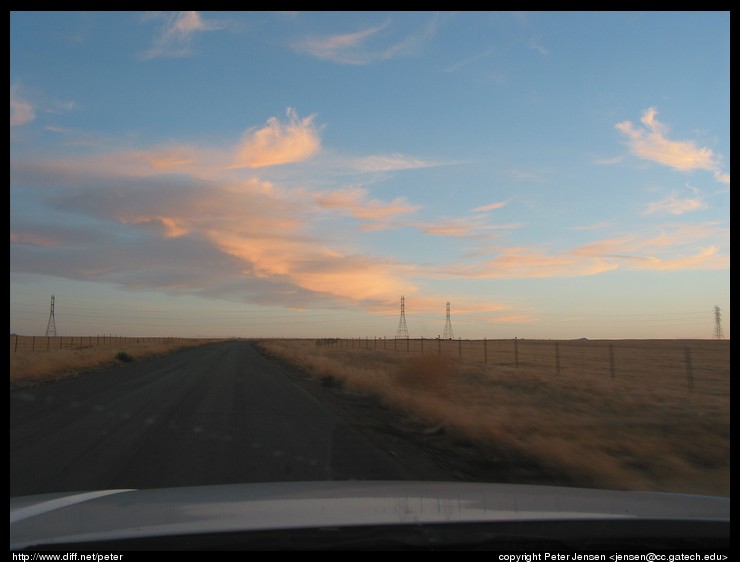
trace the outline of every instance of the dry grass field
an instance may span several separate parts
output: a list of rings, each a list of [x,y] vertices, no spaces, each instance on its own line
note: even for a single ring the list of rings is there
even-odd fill
[[[179,338],[101,338],[96,336],[71,338],[50,337],[10,336],[10,383],[12,388],[22,387],[73,376],[85,370],[113,365],[122,360],[134,360],[168,353],[187,347],[208,343],[214,340]]]
[[[707,340],[522,341],[504,340],[478,341],[402,340],[267,340],[261,344],[268,353],[289,361],[329,385],[339,385],[349,393],[373,394],[402,415],[435,431],[451,432],[473,443],[481,459],[508,457],[525,459],[547,473],[566,475],[569,483],[581,486],[730,496],[730,450],[729,341]]]

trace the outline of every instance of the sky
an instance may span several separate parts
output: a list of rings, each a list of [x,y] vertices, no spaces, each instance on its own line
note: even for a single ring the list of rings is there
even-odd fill
[[[10,334],[45,335],[53,296],[56,335],[227,337],[396,337],[403,299],[409,337],[436,338],[445,332],[447,302],[454,338],[617,339],[713,338],[718,306],[724,337],[730,336],[730,12],[10,12]]]

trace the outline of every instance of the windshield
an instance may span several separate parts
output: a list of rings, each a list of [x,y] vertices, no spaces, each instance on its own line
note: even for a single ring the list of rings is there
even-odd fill
[[[350,481],[470,482],[729,496],[730,188],[730,12],[33,12],[10,13],[10,496],[254,483]]]

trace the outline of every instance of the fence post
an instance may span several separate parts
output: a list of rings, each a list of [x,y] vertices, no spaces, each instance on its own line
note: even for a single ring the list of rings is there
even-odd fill
[[[421,353],[423,356],[424,349],[423,342],[424,340],[423,335],[420,340],[420,347]]]
[[[556,373],[560,373],[560,363],[559,346],[559,342],[555,341],[555,348],[556,368]]]
[[[459,357],[462,361],[462,351],[461,338],[459,338],[458,341],[459,355]]]
[[[47,343],[46,350],[49,351],[50,345],[50,338],[51,337],[47,336]]]
[[[406,351],[409,352],[410,350],[410,338],[407,337],[406,340]]]
[[[684,349],[687,377],[688,387],[692,392],[694,388],[693,375],[693,370],[691,356],[691,351],[687,345]]]
[[[438,336],[437,340],[438,344],[438,355],[441,355],[441,340]]]
[[[32,352],[35,351],[35,336],[32,336],[32,350],[31,350]]]
[[[484,363],[488,364],[487,363],[487,359],[488,357],[487,350],[487,340],[485,337],[483,341],[484,353]]]
[[[18,335],[15,336],[14,352],[17,352],[18,342]]]
[[[518,368],[519,363],[518,356],[518,340],[515,336],[514,343],[515,365],[516,368]]]
[[[614,355],[613,344],[609,344],[609,354],[610,370],[610,374],[611,378],[615,378],[615,370]]]

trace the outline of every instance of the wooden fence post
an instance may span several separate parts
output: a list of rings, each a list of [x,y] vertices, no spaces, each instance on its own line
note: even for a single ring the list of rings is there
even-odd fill
[[[692,392],[694,388],[693,373],[693,369],[691,355],[691,351],[687,345],[684,349],[687,377],[688,387]]]
[[[517,369],[519,365],[518,354],[518,338],[515,337],[514,342],[515,365]]]
[[[556,368],[556,373],[560,373],[560,363],[559,346],[559,342],[555,341],[555,348]]]
[[[488,355],[487,352],[487,340],[485,337],[483,341],[484,355],[484,363],[487,364]]]

